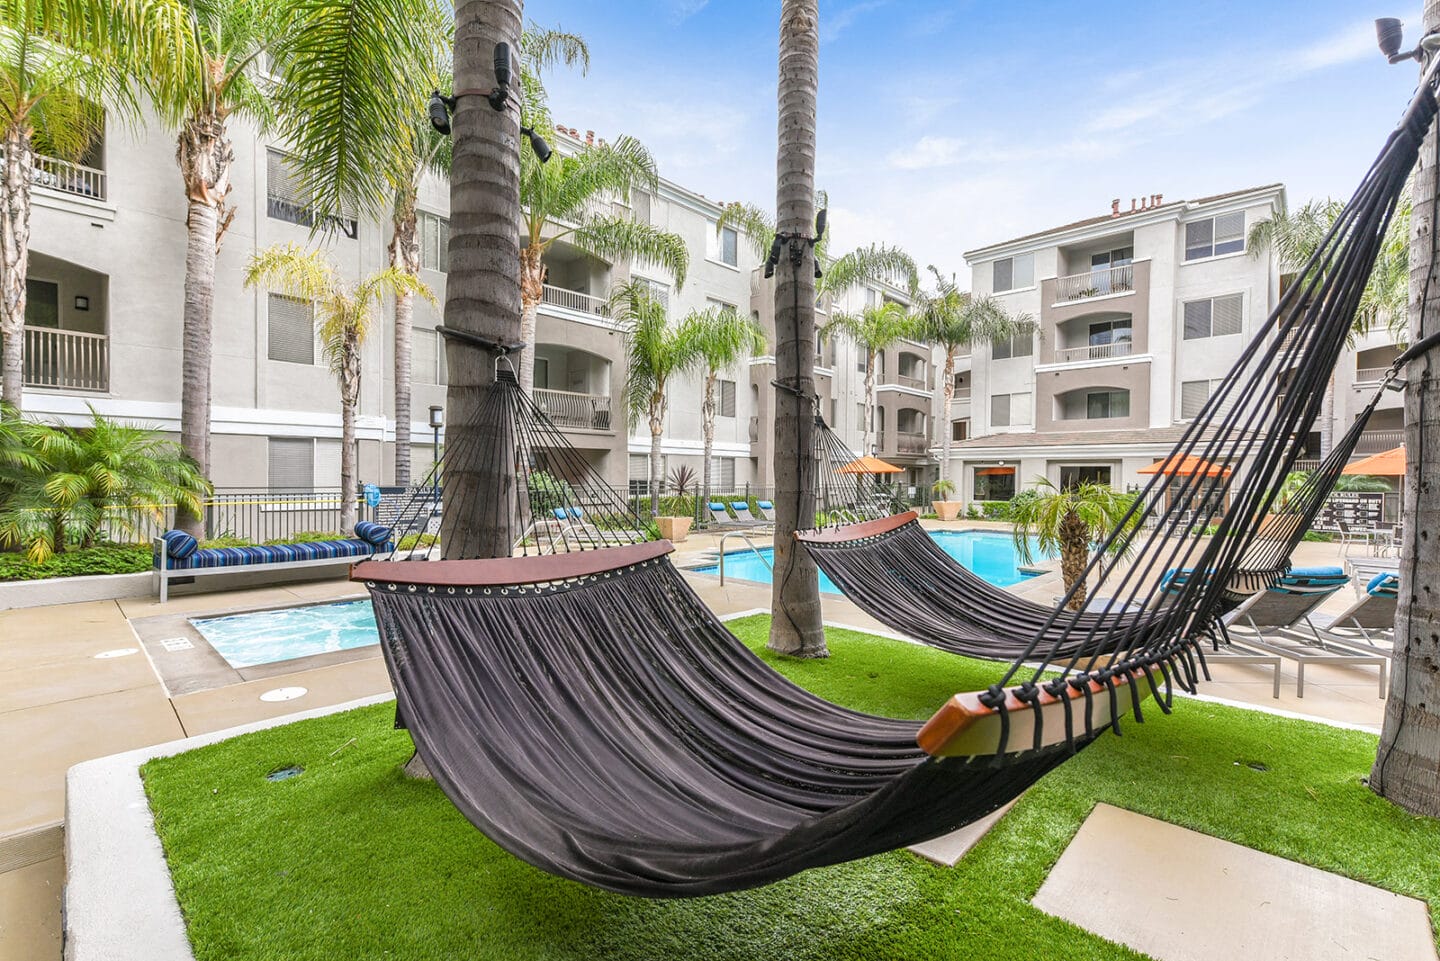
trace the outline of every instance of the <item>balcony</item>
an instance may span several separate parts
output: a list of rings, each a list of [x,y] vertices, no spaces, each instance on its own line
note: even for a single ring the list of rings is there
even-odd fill
[[[1113,343],[1086,345],[1075,347],[1056,349],[1056,363],[1070,363],[1113,359],[1131,356],[1134,346],[1127,340]]]
[[[604,317],[608,315],[608,305],[605,299],[588,294],[544,284],[542,299],[544,304],[597,317]]]
[[[928,436],[923,433],[898,431],[895,435],[895,452],[902,454],[924,454],[929,448],[930,444]]]
[[[534,389],[533,395],[537,405],[557,427],[564,429],[611,431],[611,397],[606,395],[579,393],[548,389]]]
[[[1390,450],[1401,445],[1405,442],[1405,431],[1401,429],[1389,430],[1367,430],[1362,432],[1360,439],[1355,449],[1355,455],[1367,455],[1379,453]]]
[[[23,374],[25,387],[95,392],[106,392],[109,388],[109,356],[107,335],[40,327],[25,326],[24,331],[24,351]]]
[[[1356,384],[1377,384],[1384,380],[1390,371],[1390,367],[1378,367],[1374,368],[1357,368],[1355,380]]]
[[[1120,266],[1056,278],[1053,303],[1061,304],[1124,293],[1132,293],[1135,289],[1135,276],[1133,263]]]
[[[34,186],[59,193],[82,197],[102,202],[107,199],[107,176],[105,171],[41,154],[33,155],[34,162],[31,174],[31,181]],[[0,155],[0,164],[4,156]]]
[[[952,401],[956,403],[965,402],[970,402],[972,395],[972,388],[968,387],[957,387],[953,389]]]

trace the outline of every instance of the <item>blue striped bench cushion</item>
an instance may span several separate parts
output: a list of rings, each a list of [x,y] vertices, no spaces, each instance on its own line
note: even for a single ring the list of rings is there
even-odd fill
[[[392,549],[393,545],[376,546],[358,539],[346,539],[292,544],[198,550],[183,560],[171,559],[169,566],[173,570],[180,570],[248,566],[353,557],[366,557],[380,550]]]

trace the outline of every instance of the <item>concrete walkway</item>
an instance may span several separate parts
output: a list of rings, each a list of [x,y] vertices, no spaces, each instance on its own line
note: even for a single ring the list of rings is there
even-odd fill
[[[59,901],[63,870],[61,826],[65,772],[77,762],[389,691],[388,679],[377,648],[342,662],[311,666],[300,660],[293,672],[171,696],[152,661],[166,655],[146,651],[131,622],[162,615],[205,615],[331,601],[365,594],[346,580],[331,580],[246,590],[176,596],[163,606],[147,598],[102,601],[0,612],[0,842],[0,961],[51,961],[60,957]],[[1305,699],[1294,697],[1293,668],[1288,668],[1279,701],[1271,698],[1270,671],[1241,665],[1223,665],[1204,693],[1240,702],[1377,728],[1384,712],[1371,672],[1352,668],[1309,668]],[[694,574],[687,576],[705,603],[719,614],[770,608],[769,586]],[[890,633],[844,598],[824,595],[826,622],[884,634]],[[714,551],[719,537],[693,535],[677,552],[677,564],[697,563]],[[1296,564],[1338,563],[1333,545],[1302,543]],[[1058,592],[1058,575],[1048,574],[1026,583],[1024,592],[1046,602]],[[260,694],[282,686],[306,688],[303,698],[279,702],[261,701]],[[1344,591],[1330,602],[1339,610],[1351,601]],[[950,529],[992,526],[966,521]]]

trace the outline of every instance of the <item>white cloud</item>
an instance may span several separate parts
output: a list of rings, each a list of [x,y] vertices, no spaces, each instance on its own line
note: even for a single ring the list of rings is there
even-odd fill
[[[887,158],[888,165],[894,169],[905,170],[913,170],[949,166],[959,161],[967,143],[960,138],[925,135],[911,146],[899,148],[891,153]]]
[[[709,0],[666,0],[670,11],[669,17],[672,23],[680,23],[697,14],[708,5]]]
[[[830,14],[822,12],[820,16],[819,28],[821,43],[827,43],[835,40],[865,14],[888,5],[891,0],[861,0]]]
[[[1374,24],[1369,21],[1358,21],[1328,37],[1323,38],[1297,50],[1289,60],[1291,69],[1309,72],[1378,56]]]

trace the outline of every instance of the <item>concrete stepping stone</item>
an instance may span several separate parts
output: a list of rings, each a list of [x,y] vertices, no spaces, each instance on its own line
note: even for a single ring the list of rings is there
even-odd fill
[[[1014,800],[996,811],[952,833],[918,844],[910,846],[907,850],[938,865],[945,867],[954,867],[989,831],[1014,805]]]
[[[1436,947],[1425,902],[1111,806],[1098,803],[1034,897],[1035,907],[1162,961],[1213,961],[1224,957],[1254,961],[1437,961]]]

